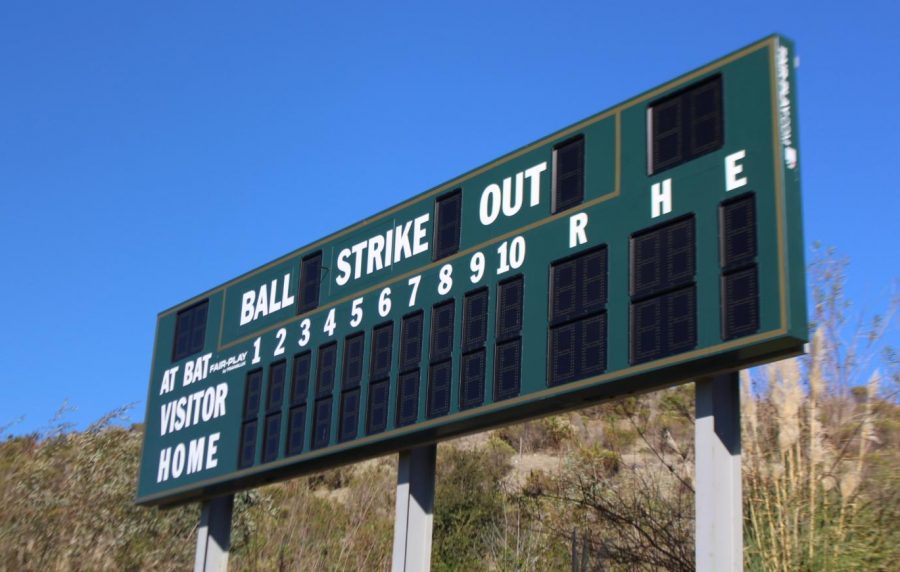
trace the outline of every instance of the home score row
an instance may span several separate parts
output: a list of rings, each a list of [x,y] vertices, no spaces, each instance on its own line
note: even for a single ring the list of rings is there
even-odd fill
[[[792,47],[784,38],[771,37],[587,119],[160,314],[151,377],[137,502],[170,505],[228,492],[449,437],[762,362],[802,351],[806,327]]]

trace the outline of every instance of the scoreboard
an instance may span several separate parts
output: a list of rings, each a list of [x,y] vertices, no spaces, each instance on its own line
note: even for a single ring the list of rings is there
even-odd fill
[[[372,217],[304,247],[159,314],[151,370],[137,500],[141,504],[175,504],[226,493],[467,433],[766,362],[802,352],[807,326],[800,202],[793,45],[782,37],[772,36],[557,132]]]

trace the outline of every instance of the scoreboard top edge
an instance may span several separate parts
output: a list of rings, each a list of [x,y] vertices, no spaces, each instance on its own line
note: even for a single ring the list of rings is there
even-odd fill
[[[775,33],[738,49],[619,103],[516,149],[399,203],[384,209],[373,215],[289,252],[267,263],[248,271],[158,313],[157,317],[161,318],[175,312],[186,308],[217,292],[306,251],[311,250],[343,235],[376,222],[398,210],[441,193],[484,171],[502,164],[514,158],[533,147],[541,146],[619,111],[633,106],[727,64],[729,62],[760,50],[776,46],[780,43],[793,43],[788,37]]]

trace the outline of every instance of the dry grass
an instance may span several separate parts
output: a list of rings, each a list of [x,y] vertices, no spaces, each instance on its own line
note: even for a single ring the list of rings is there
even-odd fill
[[[693,385],[687,385],[443,444],[439,449],[433,566],[435,570],[570,570],[574,537],[580,563],[609,570],[693,570]],[[840,262],[828,257],[813,263],[815,328],[808,356],[771,365],[741,377],[744,456],[745,567],[749,570],[890,570],[900,558],[900,410],[897,402],[898,358],[879,342],[891,320],[876,319],[847,337],[847,306],[841,301],[843,272]],[[74,432],[61,415],[43,433],[0,440],[0,570],[182,570],[193,562],[198,506],[162,511],[135,507],[133,501],[141,434],[139,427],[123,428],[110,424],[125,413],[117,410],[84,432]],[[390,566],[396,462],[392,457],[258,489],[236,495],[231,568],[237,570],[386,570]]]

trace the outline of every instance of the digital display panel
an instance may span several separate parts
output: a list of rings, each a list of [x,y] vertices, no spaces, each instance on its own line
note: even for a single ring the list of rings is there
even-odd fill
[[[792,45],[775,35],[589,117],[361,222],[299,249],[158,315],[137,500],[141,504],[174,504],[235,491],[460,435],[801,353],[807,330]]]

